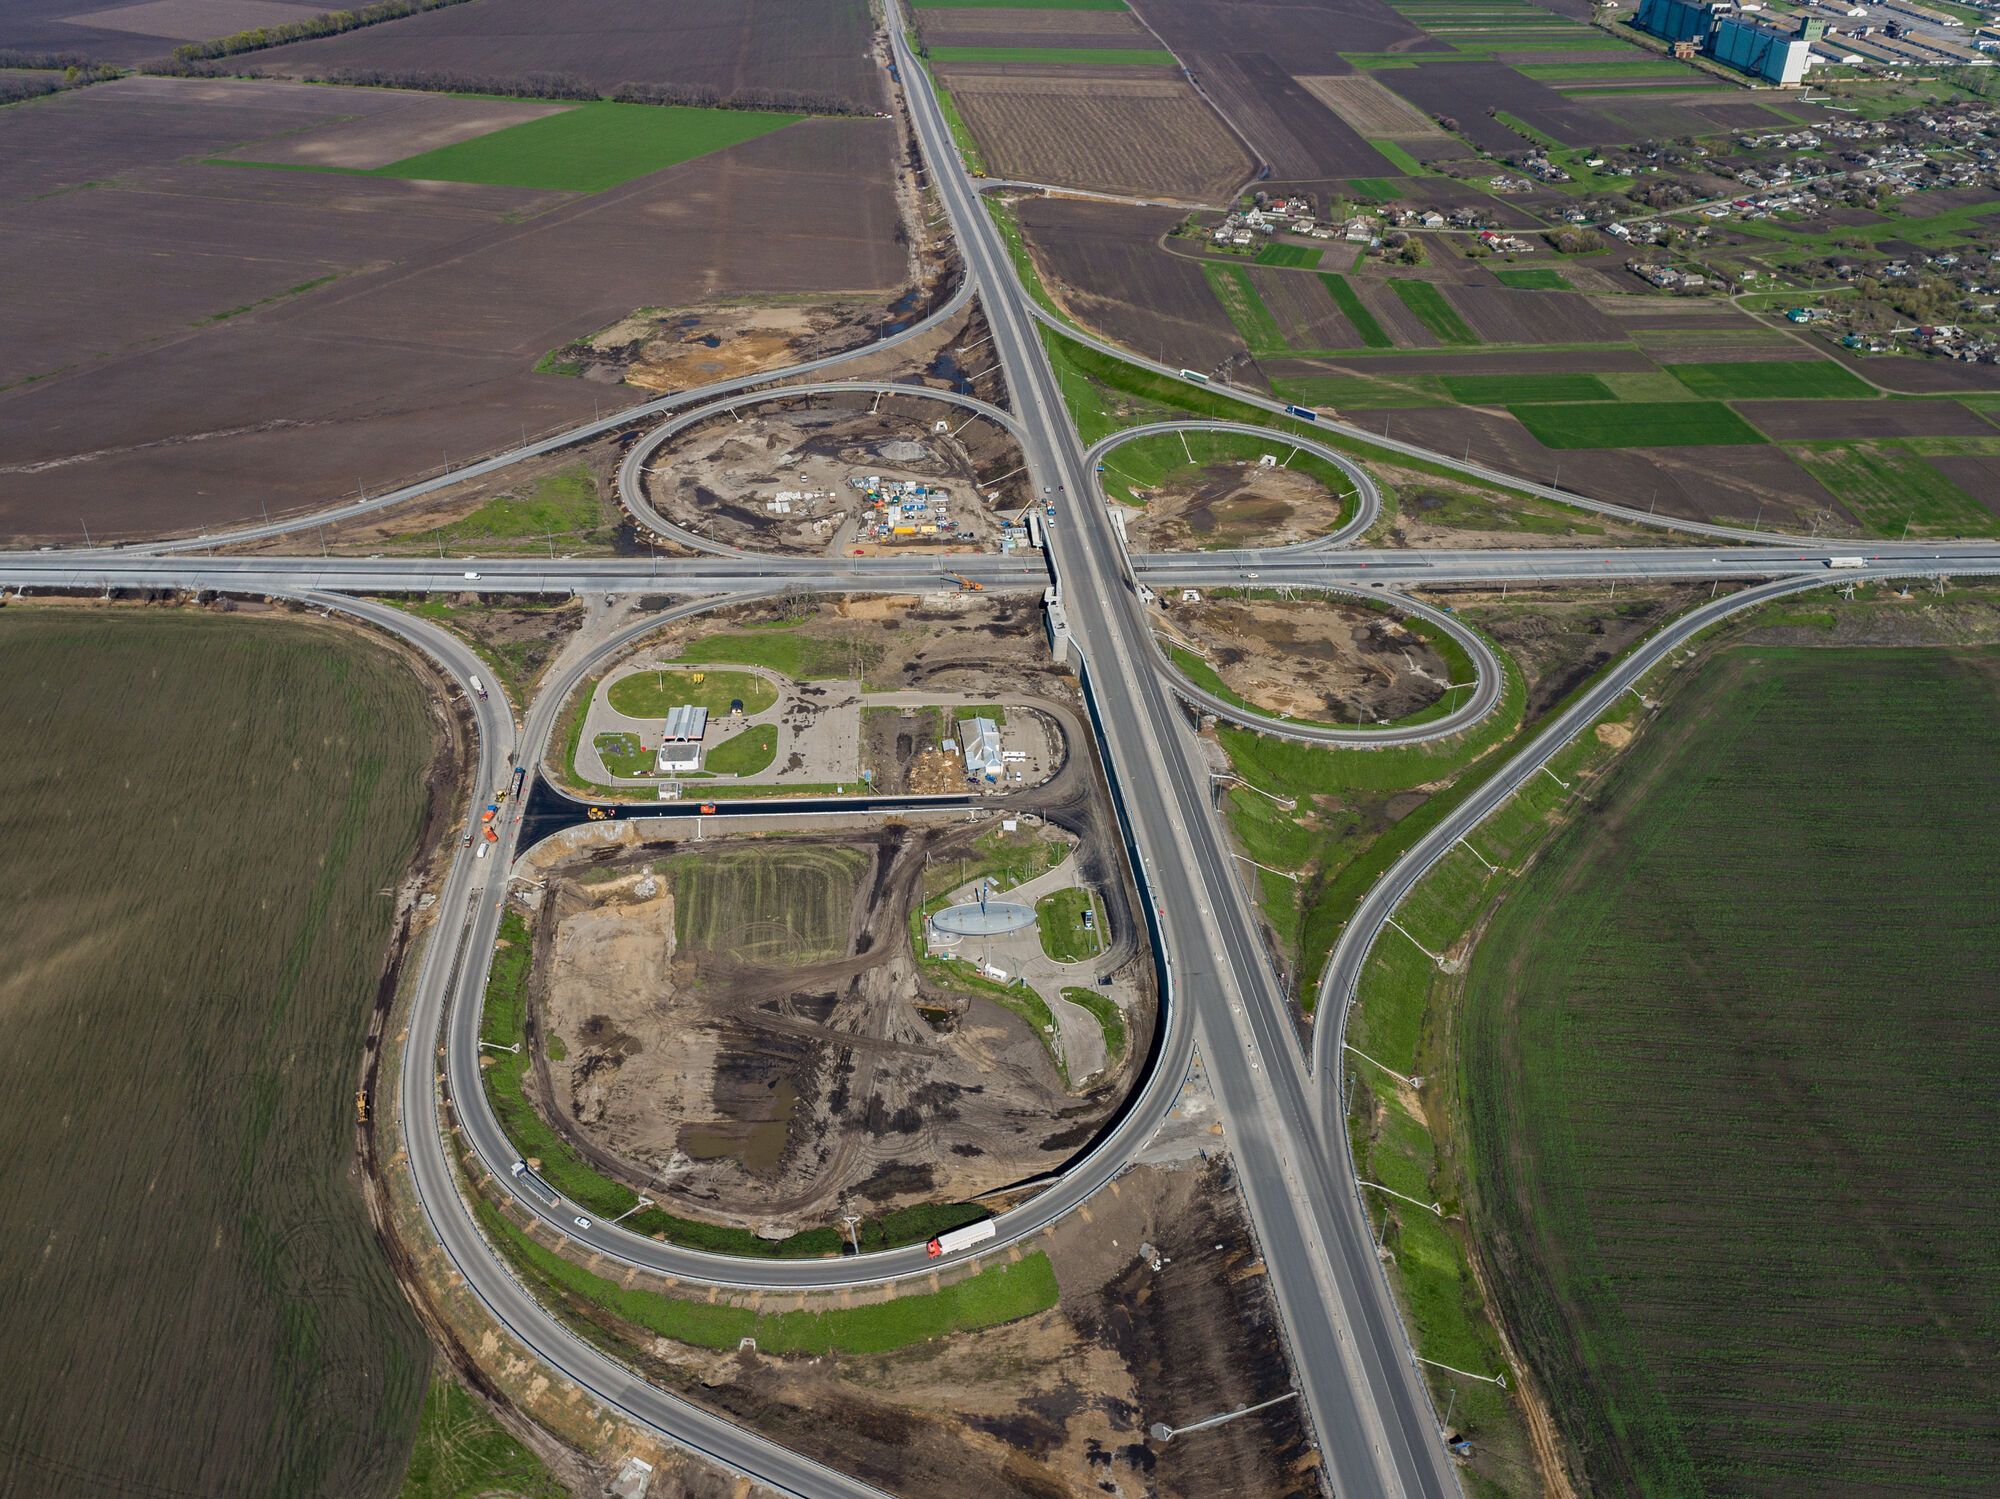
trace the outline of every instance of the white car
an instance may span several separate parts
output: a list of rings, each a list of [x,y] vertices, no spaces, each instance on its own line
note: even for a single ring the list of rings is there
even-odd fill
[[[574,1224],[581,1229],[588,1230],[591,1226],[591,1221],[587,1218],[582,1216],[578,1216],[573,1219]]]

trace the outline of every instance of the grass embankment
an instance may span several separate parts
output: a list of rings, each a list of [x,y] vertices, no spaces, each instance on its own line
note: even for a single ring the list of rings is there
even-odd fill
[[[394,1494],[415,1431],[428,1377],[428,1344],[377,1243],[355,1182],[355,1088],[396,904],[389,899],[417,845],[435,742],[425,685],[385,651],[348,630],[291,620],[12,605],[0,612],[0,687],[12,784],[0,857],[0,1017],[6,1030],[0,1106],[10,1150],[0,1238],[2,1466],[23,1493],[283,1494],[331,1499]],[[107,775],[104,755],[139,734],[142,746]]]
[[[1547,853],[1518,883],[1458,848],[1405,901],[1367,966],[1350,1040],[1391,1067],[1440,1080],[1422,1098],[1435,1141],[1398,1087],[1356,1062],[1376,1112],[1352,1121],[1365,1175],[1454,1212],[1464,1200],[1507,1273],[1491,1284],[1594,1488],[1659,1492],[1869,1485],[1924,1487],[1954,1473],[1976,1488],[1986,1399],[1960,1340],[2000,1295],[1981,1205],[1999,1116],[1964,1106],[1990,1089],[2000,1046],[1985,1023],[2000,894],[2000,784],[1983,771],[2000,711],[2000,656],[1993,652],[1799,650],[1735,647],[1672,688],[1664,717],[1592,794],[1589,815],[1551,777],[1537,777],[1471,838],[1478,856],[1511,871],[1546,839]],[[1388,1238],[1424,1356],[1482,1371],[1498,1353],[1462,1257],[1458,1225],[1392,1201]],[[1415,944],[1443,952],[1479,920],[1502,897],[1462,982],[1441,974]],[[1558,756],[1554,773],[1573,785],[1611,753],[1602,737],[1587,734]],[[1474,1419],[1497,1398],[1485,1387],[1461,1389],[1457,1411]],[[1611,720],[1628,727],[1638,710],[1627,700]]]
[[[572,1263],[530,1237],[483,1199],[475,1205],[482,1228],[515,1264],[543,1284],[605,1310],[636,1329],[680,1343],[718,1351],[735,1351],[747,1337],[766,1355],[880,1354],[1033,1316],[1056,1305],[1060,1287],[1045,1253],[1035,1252],[1017,1261],[994,1264],[940,1289],[857,1306],[835,1306],[775,1312],[630,1288]]]
[[[434,1379],[424,1402],[418,1435],[397,1499],[530,1499],[565,1499],[570,1490],[551,1475],[538,1457],[499,1423],[456,1379],[442,1374]]]
[[[1062,991],[1063,998],[1087,1010],[1097,1022],[1103,1034],[1106,1050],[1107,1066],[1114,1066],[1122,1059],[1128,1044],[1128,1034],[1123,1014],[1112,999],[1098,990],[1080,987],[1065,987]]]
[[[781,1240],[765,1239],[749,1231],[683,1217],[654,1206],[636,1210],[640,1194],[597,1173],[558,1136],[527,1096],[527,1079],[533,1070],[527,996],[532,934],[522,913],[511,909],[503,918],[487,986],[480,1038],[496,1047],[519,1047],[519,1051],[485,1050],[482,1076],[489,1102],[514,1149],[533,1162],[539,1177],[576,1206],[603,1219],[618,1219],[634,1233],[713,1252],[767,1258],[830,1256],[840,1254],[849,1241],[837,1225],[808,1229]],[[864,1250],[922,1241],[943,1230],[986,1216],[985,1210],[964,1203],[900,1209],[863,1222],[859,1231]],[[691,888],[676,915],[677,934],[698,939],[711,924],[701,910],[737,904],[714,891],[704,907],[701,892]]]
[[[609,547],[623,519],[614,507],[601,503],[595,480],[586,465],[579,464],[538,478],[524,491],[499,494],[459,520],[434,529],[394,537],[383,544],[397,552],[472,551],[489,554],[541,553],[553,546],[565,551]]]

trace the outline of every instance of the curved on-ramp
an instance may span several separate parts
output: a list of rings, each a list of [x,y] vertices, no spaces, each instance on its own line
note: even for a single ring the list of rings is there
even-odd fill
[[[856,381],[823,381],[761,389],[681,412],[634,444],[621,462],[616,479],[618,499],[640,525],[691,550],[716,555],[743,558],[762,554],[720,543],[667,519],[654,508],[646,494],[644,478],[650,470],[650,460],[666,443],[691,428],[718,416],[799,396],[846,393],[909,396],[940,401],[994,422],[1020,442],[1023,433],[1017,420],[1007,411],[977,398],[957,392],[894,382]]]

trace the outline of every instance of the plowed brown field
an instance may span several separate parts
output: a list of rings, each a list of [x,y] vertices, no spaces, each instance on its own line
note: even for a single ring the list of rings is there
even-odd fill
[[[1186,83],[1178,79],[1121,77],[1073,66],[1058,73],[1011,72],[984,65],[953,65],[942,70],[951,93],[987,157],[993,175],[1137,196],[1160,195],[1198,202],[1222,202],[1252,169],[1237,143]]]

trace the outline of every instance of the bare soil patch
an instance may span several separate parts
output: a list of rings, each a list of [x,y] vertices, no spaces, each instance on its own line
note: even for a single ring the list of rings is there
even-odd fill
[[[1737,410],[1767,435],[1779,440],[1892,438],[1934,436],[1993,436],[1995,429],[1973,410],[1951,400],[1899,401],[1867,400],[1830,400],[1752,401],[1737,403]]]
[[[1393,614],[1342,603],[1208,598],[1199,603],[1166,600],[1166,613],[1172,629],[1164,637],[1193,649],[1205,659],[1229,689],[1254,706],[1282,716],[1334,723],[1402,719],[1437,700],[1451,681],[1445,661],[1431,646]]]
[[[647,478],[648,496],[670,520],[725,544],[793,555],[844,555],[853,549],[985,550],[995,548],[1006,512],[1029,499],[1019,446],[1002,428],[952,407],[911,397],[807,396],[758,404],[746,420],[728,412],[676,437],[656,458]],[[922,485],[926,494],[896,499],[889,486]]]
[[[1266,468],[1249,461],[1218,461],[1203,466],[1197,478],[1179,479],[1148,493],[1145,509],[1127,519],[1133,544],[1141,549],[1165,551],[1286,545],[1327,534],[1339,519],[1340,501],[1315,476],[1287,468]]]
[[[669,393],[787,366],[860,347],[876,337],[888,317],[884,299],[835,298],[781,302],[766,300],[642,309],[553,353],[551,362],[576,368],[586,380],[615,381],[658,393]]]
[[[1294,55],[1288,48],[1271,54],[1230,49],[1201,50],[1186,58],[1221,111],[1248,139],[1279,181],[1309,183],[1349,177],[1396,173],[1394,166],[1286,70]]]
[[[287,164],[349,170],[368,170],[560,111],[567,106],[518,100],[472,100],[455,96],[384,90],[391,107],[366,109],[355,119],[223,154],[225,159],[264,164]],[[355,95],[372,106],[373,96]]]
[[[1105,45],[1140,48],[1157,47],[1155,39],[1128,11],[990,7],[927,8],[918,13],[924,41],[933,46],[963,45],[1060,47]]]
[[[12,0],[0,13],[0,48],[29,53],[50,52],[84,56],[96,62],[125,66],[164,57],[178,40],[219,35],[237,28],[232,25],[208,25],[209,18],[221,18],[233,10],[238,0],[188,0],[184,3],[86,9],[75,0]],[[268,21],[249,24],[302,20],[323,12],[319,0],[269,0]]]
[[[1575,292],[1514,290],[1506,287],[1469,285],[1453,287],[1445,295],[1483,340],[1493,343],[1611,343],[1625,339],[1624,330],[1592,306],[1589,299]]]
[[[1182,78],[1129,77],[1071,65],[1058,72],[1008,71],[1005,66],[950,64],[940,70],[996,176],[1139,196],[1160,195],[1196,202],[1221,202],[1252,170],[1240,147]]]
[[[1531,722],[1631,645],[1658,630],[1670,618],[1709,597],[1709,589],[1693,585],[1682,587],[1620,587],[1615,597],[1578,598],[1573,590],[1510,589],[1504,600],[1498,593],[1449,592],[1433,600],[1449,602],[1464,618],[1491,636],[1521,668],[1528,688],[1527,715]]]

